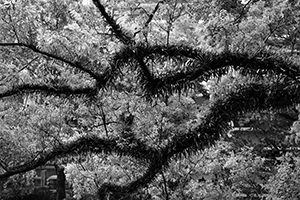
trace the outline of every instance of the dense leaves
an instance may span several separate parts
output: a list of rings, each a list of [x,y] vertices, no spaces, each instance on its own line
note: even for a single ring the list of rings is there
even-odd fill
[[[299,104],[299,81],[300,71],[296,56],[298,33],[297,3],[283,1],[268,3],[264,1],[216,1],[199,3],[195,2],[160,1],[154,4],[145,4],[132,1],[72,1],[60,1],[1,1],[0,40],[1,84],[0,89],[2,120],[1,143],[3,147],[0,157],[1,170],[0,179],[6,180],[10,176],[29,171],[48,162],[66,157],[68,178],[72,182],[77,199],[88,194],[104,199],[108,197],[116,199],[131,194],[148,185],[160,175],[165,185],[164,195],[168,194],[165,173],[177,159],[189,157],[212,146],[219,140],[227,136],[231,122],[252,112],[281,111]],[[236,191],[243,190],[243,194],[251,196],[252,190],[263,190],[260,185],[249,186],[260,173],[265,164],[263,158],[243,156],[221,161],[225,171],[216,165],[208,173],[226,177],[220,185],[224,191],[229,185],[234,192],[226,194],[226,198],[233,198]],[[221,83],[228,87],[211,90],[211,100],[198,110],[191,97],[195,95],[208,96],[203,81],[222,79],[232,72],[233,76]],[[136,177],[132,175],[137,171],[137,166],[130,167],[130,163],[138,163],[141,170]],[[86,159],[78,163],[73,161],[80,155],[86,155]],[[122,165],[125,175],[115,168],[116,163]],[[28,152],[23,152],[31,139],[33,144]],[[189,191],[190,198],[197,193],[192,186]],[[30,104],[24,103],[24,96],[29,97]],[[235,166],[234,162],[244,163],[239,167]],[[214,188],[213,182],[204,187]],[[21,151],[20,157],[12,158]],[[255,177],[244,179],[254,173]],[[122,157],[116,162],[116,156]],[[292,58],[286,57],[287,52]],[[79,163],[83,169],[78,169]],[[130,176],[124,179],[129,172]]]

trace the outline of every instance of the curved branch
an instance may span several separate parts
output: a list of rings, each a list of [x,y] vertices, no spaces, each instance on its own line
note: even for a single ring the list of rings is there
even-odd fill
[[[118,68],[118,70],[113,70],[111,76],[116,76],[116,72],[121,68],[127,66],[128,63],[138,62],[134,66],[133,71],[138,66],[142,72],[141,81],[147,97],[154,97],[157,95],[176,92],[189,88],[193,85],[193,81],[206,80],[214,76],[221,76],[228,72],[229,67],[254,76],[265,74],[282,74],[294,80],[298,80],[300,77],[300,70],[298,66],[290,62],[279,57],[272,56],[266,53],[262,53],[254,57],[245,53],[233,53],[235,52],[218,53],[206,52],[200,49],[196,49],[186,46],[180,45],[167,46],[163,45],[147,46],[140,44],[133,48],[129,47],[125,47],[116,53],[111,63],[112,68]],[[147,66],[142,62],[140,62],[141,58],[164,60],[164,57],[174,59],[178,64],[176,65],[183,65],[182,69],[178,71],[178,69],[168,72],[168,74],[154,76]]]
[[[130,47],[125,47],[116,54],[112,60],[110,69],[106,70],[101,76],[92,71],[85,68],[78,62],[69,61],[61,57],[39,50],[33,46],[21,43],[2,43],[0,46],[19,46],[28,48],[35,52],[66,63],[88,74],[97,80],[97,87],[100,88],[104,87],[118,75],[119,69],[129,63],[136,62],[134,70],[136,70],[136,66],[139,66],[142,75],[141,78],[141,83],[148,97],[152,97],[160,94],[176,92],[190,87],[194,81],[201,79],[205,80],[215,75],[220,76],[226,73],[229,66],[230,66],[245,73],[254,74],[252,75],[264,74],[273,72],[283,74],[295,80],[299,80],[300,74],[299,67],[283,59],[265,54],[261,54],[261,56],[252,57],[247,54],[229,52],[220,54],[214,53],[206,53],[201,50],[192,48],[185,46],[180,46],[176,45],[168,47],[163,45],[150,46],[138,45],[134,48]],[[149,70],[146,63],[140,60],[144,58],[161,59],[161,56],[163,56],[175,59],[180,59],[177,65],[186,65],[186,67],[180,71],[169,72],[169,74],[153,77],[153,73]],[[185,57],[193,60],[186,64],[186,60],[181,57]]]
[[[300,71],[298,66],[286,60],[275,55],[272,55],[266,52],[263,52],[256,56],[252,56],[246,53],[230,52],[217,53],[207,52],[201,49],[195,49],[188,46],[178,45],[174,45],[169,47],[161,45],[151,46],[142,46],[142,45],[138,47],[140,51],[143,51],[144,55],[153,58],[157,57],[161,59],[161,56],[165,56],[171,58],[177,59],[182,62],[186,61],[182,57],[190,58],[195,60],[192,62],[187,64],[188,69],[185,69],[180,72],[176,73],[171,73],[171,75],[164,77],[179,76],[174,78],[173,82],[177,81],[183,78],[183,74],[185,71],[184,75],[190,77],[190,80],[193,80],[198,77],[202,74],[206,72],[211,72],[225,67],[232,66],[237,69],[246,70],[251,73],[266,72],[266,71],[271,72],[281,73],[286,75],[292,78],[300,78]]]
[[[110,27],[111,25],[112,31],[116,36],[122,43],[127,45],[134,44],[134,41],[132,37],[124,31],[124,29],[118,24],[116,22],[113,18],[113,17],[109,15],[106,11],[104,6],[101,4],[99,0],[93,0],[94,5],[96,6],[107,23],[108,23]]]
[[[100,153],[110,154],[115,153],[121,156],[130,156],[137,159],[145,161],[149,161],[156,157],[158,153],[158,151],[152,148],[137,140],[132,141],[131,145],[124,145],[120,144],[118,138],[106,139],[101,138],[97,136],[84,136],[72,142],[59,146],[48,152],[42,154],[37,157],[33,160],[25,163],[21,165],[13,167],[8,167],[6,172],[0,175],[0,179],[4,179],[13,175],[26,172],[36,168],[37,167],[45,164],[49,161],[58,158],[64,157],[70,155],[76,155],[88,152],[101,154]]]
[[[131,182],[124,186],[108,183],[104,183],[98,190],[98,195],[100,200],[105,200],[108,195],[112,196],[116,199],[121,199],[119,198],[124,197],[133,193],[138,189],[144,187],[155,178],[162,169],[161,166],[163,166],[168,162],[167,160],[163,160],[160,154],[159,154],[153,159],[152,159],[146,171],[143,175],[139,177],[135,180]]]
[[[194,153],[202,150],[214,144],[220,137],[224,133],[229,130],[229,126],[228,122],[234,117],[243,113],[256,110],[274,109],[278,110],[293,106],[300,102],[300,87],[298,84],[288,83],[272,84],[272,85],[252,83],[238,88],[230,92],[224,97],[218,99],[211,103],[209,109],[204,117],[203,121],[197,127],[185,134],[175,136],[167,146],[161,149],[160,154],[152,160],[148,170],[139,178],[124,186],[120,186],[113,184],[104,184],[100,189],[98,193],[105,196],[111,193],[116,193],[116,195],[124,195],[127,193],[131,193],[151,182],[156,177],[157,173],[167,167],[171,160],[175,157],[187,156]]]
[[[20,94],[26,92],[44,92],[50,94],[55,94],[74,95],[81,95],[79,94],[87,95],[91,95],[91,96],[96,94],[98,90],[96,87],[76,88],[75,88],[68,86],[58,86],[60,87],[38,84],[24,84],[22,85],[16,86],[3,92],[0,92],[0,98],[11,96],[18,94]]]

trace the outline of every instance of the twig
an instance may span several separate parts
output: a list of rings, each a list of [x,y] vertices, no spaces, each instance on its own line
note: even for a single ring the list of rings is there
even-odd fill
[[[0,167],[2,167],[7,173],[8,169],[7,164],[5,164],[1,159],[0,161]]]
[[[101,79],[99,78],[101,77],[92,71],[82,66],[80,62],[76,61],[71,61],[64,58],[58,55],[53,54],[39,49],[35,46],[31,44],[19,43],[0,43],[0,48],[1,46],[4,47],[25,47],[35,52],[53,59],[63,62],[84,72],[88,74],[93,78],[97,80]]]
[[[133,37],[134,37],[139,33],[147,28],[152,20],[154,16],[158,10],[160,6],[160,4],[164,3],[166,0],[162,0],[158,1],[158,2],[155,7],[151,14],[149,15],[147,20],[141,29],[136,32],[135,32]]]
[[[101,113],[101,115],[104,127],[106,133],[106,137],[108,137],[108,132],[106,120],[106,115],[104,113],[102,105],[100,105]]]
[[[163,172],[161,172],[162,177],[163,179],[164,191],[166,199],[167,200],[169,200],[169,193],[167,188],[168,186],[167,187],[167,182]]]

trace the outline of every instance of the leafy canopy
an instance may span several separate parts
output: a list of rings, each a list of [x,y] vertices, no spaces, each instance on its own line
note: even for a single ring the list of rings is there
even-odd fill
[[[173,1],[159,1],[153,4],[145,4],[134,1],[107,1],[93,0],[91,4],[68,0],[60,1],[1,1],[0,40],[1,83],[0,96],[3,102],[18,97],[26,95],[36,96],[35,101],[41,100],[43,105],[57,107],[64,105],[64,100],[73,102],[77,109],[86,114],[77,118],[85,119],[79,123],[70,118],[66,121],[81,125],[75,131],[58,123],[54,126],[66,127],[63,132],[53,131],[57,138],[70,137],[69,133],[77,135],[71,139],[58,140],[49,148],[45,148],[24,162],[3,165],[0,180],[33,169],[44,164],[53,159],[86,153],[113,154],[130,157],[147,166],[142,175],[124,184],[103,183],[98,192],[100,198],[111,193],[116,197],[131,193],[151,182],[163,169],[167,168],[172,160],[179,157],[191,155],[212,145],[230,128],[229,123],[232,119],[246,112],[259,110],[282,109],[296,105],[299,101],[299,66],[292,60],[274,53],[275,48],[289,49],[272,45],[287,31],[279,21],[294,17],[284,10],[291,9],[296,12],[292,4],[275,4],[282,15],[280,19],[274,18],[266,19],[264,13],[271,12],[263,1],[242,4],[237,1],[229,7],[217,0],[210,4],[198,4],[193,1],[188,3]],[[170,96],[180,96],[193,90],[207,95],[204,88],[200,83],[214,77],[219,77],[233,70],[255,78],[272,77],[272,81],[257,81],[253,79],[237,84],[224,94],[212,99],[204,110],[201,118],[197,119],[193,127],[181,129],[175,134],[171,134],[157,146],[140,135],[147,135],[145,129],[134,130],[131,126],[133,122],[131,115],[119,114],[122,126],[109,126],[103,113],[113,113],[113,106],[109,107],[109,98],[116,99],[125,97],[150,107],[157,102],[167,104]],[[97,129],[93,126],[97,121],[92,119],[93,114],[84,111],[86,105],[96,105],[94,114],[102,117],[102,125]],[[264,30],[251,29],[249,25],[261,24],[261,20],[272,20],[263,24],[271,25],[268,31],[266,26],[258,27]],[[241,34],[245,32],[249,35],[254,34],[257,38],[252,45]],[[291,54],[295,52],[295,44],[290,42]],[[258,12],[262,18],[252,19]],[[292,26],[298,23],[296,16]],[[121,109],[132,111],[131,107]],[[61,122],[63,118],[57,118],[57,122]],[[199,17],[198,12],[206,13]],[[22,123],[15,126],[21,127]]]

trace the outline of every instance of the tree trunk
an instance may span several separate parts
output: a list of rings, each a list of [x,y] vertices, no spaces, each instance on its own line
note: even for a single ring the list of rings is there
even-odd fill
[[[58,165],[55,165],[57,177],[57,179],[56,200],[62,200],[66,197],[65,184],[65,179],[64,168]]]

